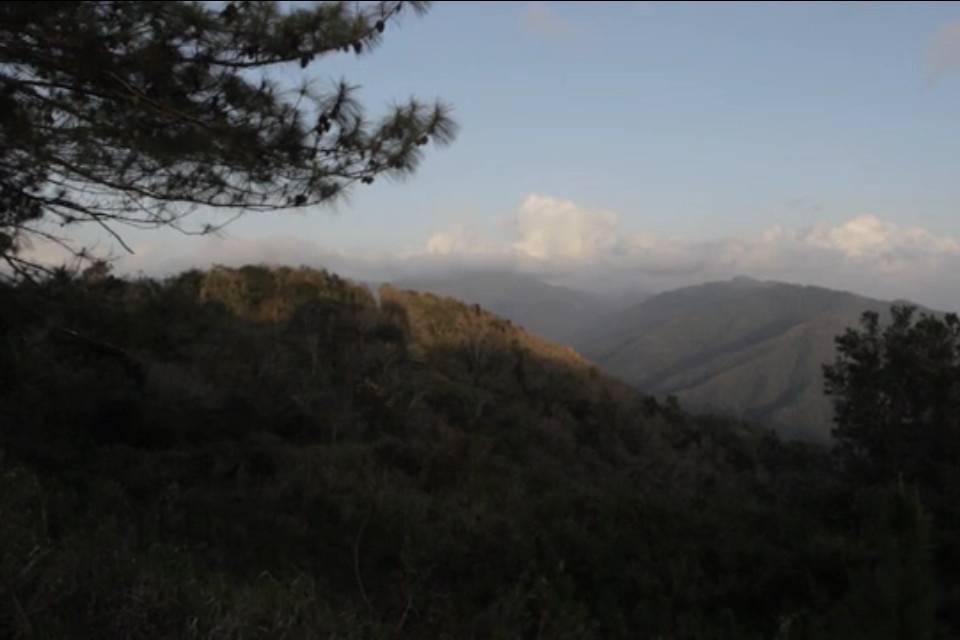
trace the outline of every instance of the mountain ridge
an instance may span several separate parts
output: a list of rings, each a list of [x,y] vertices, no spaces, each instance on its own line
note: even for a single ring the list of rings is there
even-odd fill
[[[739,277],[729,281],[716,281],[660,293],[600,322],[578,338],[573,345],[602,368],[646,393],[675,395],[690,408],[761,421],[785,435],[826,442],[830,439],[832,405],[824,394],[820,368],[834,360],[834,338],[858,323],[864,310],[888,314],[892,303],[829,288]]]
[[[534,276],[505,269],[461,269],[442,275],[437,274],[403,279],[389,283],[400,288],[427,292],[450,297],[472,304],[478,304],[491,312],[506,318],[545,338],[568,344],[599,314],[613,313],[643,297],[642,293],[622,296],[606,295],[548,283]]]
[[[823,389],[822,366],[831,363],[835,355],[834,340],[848,328],[858,325],[864,311],[876,311],[888,318],[891,306],[909,301],[886,301],[828,287],[760,279],[745,275],[673,289],[634,299],[605,297],[599,294],[545,283],[534,276],[506,270],[466,270],[397,282],[398,287],[431,292],[476,304],[527,329],[530,333],[567,345],[609,375],[644,393],[660,396],[675,395],[689,409],[752,420],[774,428],[783,436],[827,443],[831,441],[832,404]]]

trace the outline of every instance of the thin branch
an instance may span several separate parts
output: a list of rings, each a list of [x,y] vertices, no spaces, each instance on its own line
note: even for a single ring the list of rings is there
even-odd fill
[[[97,216],[92,219],[96,222],[114,238],[121,246],[125,250],[131,255],[135,254],[134,250],[126,243],[122,237],[98,216]]]

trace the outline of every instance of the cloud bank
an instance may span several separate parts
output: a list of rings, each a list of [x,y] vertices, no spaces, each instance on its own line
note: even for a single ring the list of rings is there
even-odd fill
[[[503,223],[486,228],[461,225],[436,231],[414,246],[391,251],[342,251],[302,237],[268,237],[180,238],[175,245],[137,244],[137,254],[118,261],[119,272],[161,275],[189,268],[221,264],[276,263],[324,267],[364,281],[386,281],[457,268],[508,268],[536,275],[554,283],[598,290],[659,290],[741,275],[842,289],[886,299],[908,299],[943,310],[960,310],[960,237],[939,235],[920,227],[899,224],[870,214],[855,215],[835,223],[819,223],[801,228],[773,226],[745,236],[699,241],[625,229],[618,214],[543,194],[529,194]]]
[[[918,297],[920,302],[955,308],[960,304],[960,285],[953,282],[952,273],[960,273],[960,238],[938,235],[919,227],[901,225],[870,214],[857,215],[838,223],[822,223],[795,229],[774,226],[747,237],[694,241],[648,233],[625,232],[616,213],[583,207],[569,201],[535,193],[525,199],[500,237],[455,229],[435,233],[422,245],[422,255],[447,258],[461,262],[506,264],[587,283],[592,279],[618,285],[629,283],[657,289],[744,274],[760,277],[849,289],[877,296],[899,298]]]

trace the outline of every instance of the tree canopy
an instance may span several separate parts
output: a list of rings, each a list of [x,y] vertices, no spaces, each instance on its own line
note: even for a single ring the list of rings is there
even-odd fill
[[[779,441],[773,433],[725,418],[689,415],[675,404],[643,396],[598,372],[577,356],[479,308],[436,296],[382,286],[378,295],[325,271],[249,266],[181,274],[165,280],[72,277],[70,273],[0,289],[0,637],[273,638],[413,639],[458,638],[666,638],[735,640],[931,640],[932,606],[944,588],[931,580],[930,542],[943,532],[910,490],[861,489],[836,470],[825,447]],[[939,626],[940,638],[956,638],[959,626]]]
[[[375,47],[390,24],[405,11],[422,14],[430,3],[402,1],[367,3],[327,2],[286,10],[274,2],[109,2],[0,3],[0,261],[20,275],[39,269],[21,251],[33,238],[51,241],[76,254],[83,255],[62,228],[82,223],[99,224],[127,248],[117,227],[155,228],[167,225],[189,233],[209,233],[244,212],[276,210],[330,203],[356,182],[370,183],[379,175],[400,176],[414,171],[426,144],[450,142],[456,133],[448,105],[411,100],[394,106],[380,121],[370,121],[356,96],[357,88],[343,80],[324,92],[306,82],[296,88],[283,87],[267,74],[288,64],[305,68],[318,57],[339,52],[366,53]],[[185,218],[200,208],[216,212],[212,222],[190,225]]]
[[[941,316],[917,312],[913,306],[894,306],[890,323],[881,329],[879,315],[870,311],[863,315],[860,328],[851,328],[836,339],[838,353],[835,363],[824,367],[827,393],[835,397],[835,434],[842,452],[853,467],[871,476],[890,479],[899,476],[929,484],[943,484],[945,468],[957,468],[960,451],[960,320],[954,313]]]
[[[960,626],[960,513],[955,509],[960,496],[960,318],[955,314],[918,313],[912,305],[893,306],[889,322],[883,327],[878,313],[864,313],[859,328],[851,328],[836,338],[837,354],[834,363],[824,367],[827,394],[834,395],[837,450],[850,478],[859,486],[906,485],[916,490],[937,527],[932,545],[939,589],[937,617],[952,638]]]

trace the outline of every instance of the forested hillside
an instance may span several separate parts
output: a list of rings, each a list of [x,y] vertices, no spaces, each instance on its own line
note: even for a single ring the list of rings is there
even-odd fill
[[[957,98],[949,76],[960,67],[956,6],[929,4],[724,3],[444,3],[430,21],[424,0],[0,2],[0,639],[347,639],[955,640],[960,628],[960,318],[828,289],[740,278],[646,296],[646,290],[758,272],[957,309],[960,238],[955,230]],[[434,274],[374,290],[303,262],[378,278]],[[422,171],[429,175],[415,191],[397,184]],[[278,264],[225,268],[264,258]]]
[[[601,319],[639,302],[645,296],[639,293],[618,295],[602,294],[549,284],[533,276],[506,269],[458,270],[442,275],[429,275],[401,280],[396,285],[400,287],[451,297],[468,303],[479,304],[487,310],[507,319],[534,333],[562,344],[573,344],[579,336],[587,332]]]
[[[379,297],[328,272],[247,267],[185,273],[165,281],[122,281],[97,270],[0,288],[0,595],[0,635],[5,637],[324,638],[918,638],[952,629],[933,610],[943,597],[930,555],[931,524],[911,489],[851,483],[822,447],[782,442],[770,432],[733,421],[687,415],[675,402],[658,402],[606,377],[570,350],[541,340],[473,305],[386,287]]]
[[[594,321],[571,343],[605,370],[646,392],[659,395],[674,394],[686,405],[698,410],[750,419],[777,429],[784,437],[829,443],[833,407],[823,392],[822,365],[835,358],[834,337],[856,323],[864,310],[882,311],[889,318],[890,303],[830,289],[740,278],[729,281],[709,283],[661,293],[625,310]]]

